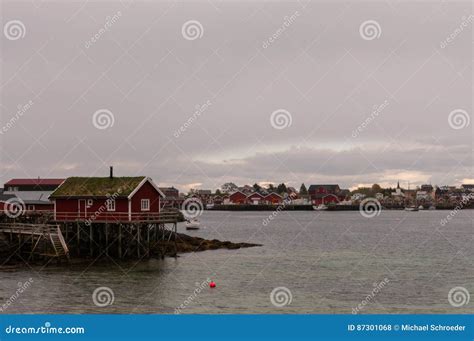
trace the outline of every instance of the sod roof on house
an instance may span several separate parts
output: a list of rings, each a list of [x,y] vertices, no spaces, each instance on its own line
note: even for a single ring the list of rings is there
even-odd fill
[[[50,196],[50,198],[61,197],[85,197],[96,196],[101,197],[112,196],[112,195],[124,197],[128,196],[145,178],[143,175],[139,177],[73,177],[67,178],[62,185],[57,188]]]

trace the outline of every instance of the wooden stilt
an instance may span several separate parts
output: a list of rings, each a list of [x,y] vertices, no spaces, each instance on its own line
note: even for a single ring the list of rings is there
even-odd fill
[[[175,252],[174,257],[177,258],[177,225],[178,224],[174,223],[174,244]]]
[[[108,257],[108,247],[109,249],[108,240],[109,240],[108,235],[108,225],[106,222],[105,227],[105,240],[106,254]]]
[[[138,225],[137,228],[137,253],[139,259],[140,257],[140,234],[141,230],[140,229],[140,225]]]
[[[147,251],[146,253],[147,257],[150,257],[150,225],[147,225]]]
[[[77,223],[77,235],[76,233],[77,241],[77,255],[80,256],[80,225],[78,221]]]
[[[118,239],[118,253],[119,259],[122,259],[122,224],[119,224],[118,230],[119,228]]]
[[[92,224],[90,224],[89,229],[89,244],[90,252],[90,256],[93,256],[93,237],[92,232],[93,234]]]

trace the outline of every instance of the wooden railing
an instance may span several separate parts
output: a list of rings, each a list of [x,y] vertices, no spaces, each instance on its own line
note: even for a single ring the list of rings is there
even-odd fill
[[[101,223],[130,222],[158,222],[156,223],[178,222],[178,212],[147,212],[133,213],[130,215],[125,212],[88,212],[84,213],[74,212],[56,212],[55,217],[55,221],[76,221],[92,223]]]
[[[36,235],[53,234],[57,234],[61,231],[58,232],[59,228],[58,225],[44,224],[36,224],[14,223],[0,223],[0,232],[14,233],[19,234],[32,234]]]

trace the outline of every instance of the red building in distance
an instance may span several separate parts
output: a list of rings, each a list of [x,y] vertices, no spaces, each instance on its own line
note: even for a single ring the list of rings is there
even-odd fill
[[[338,184],[318,184],[316,185],[311,185],[308,189],[308,193],[311,199],[313,205],[330,204],[336,204],[345,199],[347,194],[347,190],[341,190]]]

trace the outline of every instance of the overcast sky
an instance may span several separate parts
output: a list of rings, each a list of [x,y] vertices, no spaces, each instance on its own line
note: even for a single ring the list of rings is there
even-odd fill
[[[174,185],[184,191],[193,187],[214,189],[231,180],[237,184],[279,182],[299,187],[300,183],[337,183],[346,188],[366,184],[394,185],[398,180],[406,187],[429,182],[440,185],[473,182],[472,61],[472,3],[380,1],[375,2],[305,1],[294,2],[228,1],[209,0],[188,2],[140,1],[77,1],[73,2],[25,1],[1,1],[1,148],[0,181],[28,177],[108,176],[108,165],[114,165],[116,176],[149,175],[161,186]]]

